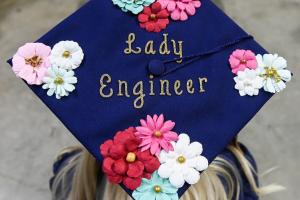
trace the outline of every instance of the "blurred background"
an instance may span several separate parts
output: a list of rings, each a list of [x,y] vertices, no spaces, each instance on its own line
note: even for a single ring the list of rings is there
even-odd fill
[[[15,53],[18,47],[27,42],[35,41],[39,37],[78,8],[83,1],[79,0],[0,0],[0,137],[0,200],[32,200],[51,199],[48,187],[48,180],[51,175],[52,162],[57,152],[65,146],[77,144],[77,142],[59,121],[25,85],[22,81],[16,78],[5,61]],[[270,174],[261,177],[262,185],[270,183],[279,183],[286,187],[286,191],[266,196],[262,200],[296,200],[300,198],[299,186],[300,182],[300,161],[299,157],[300,149],[299,131],[300,127],[300,108],[299,103],[300,95],[299,84],[300,46],[300,0],[220,0],[226,13],[236,21],[246,30],[255,37],[259,43],[271,52],[278,53],[287,59],[289,63],[289,69],[294,72],[294,78],[285,91],[273,97],[251,122],[244,128],[240,135],[240,139],[250,148],[258,162],[260,173],[277,166],[279,168]]]

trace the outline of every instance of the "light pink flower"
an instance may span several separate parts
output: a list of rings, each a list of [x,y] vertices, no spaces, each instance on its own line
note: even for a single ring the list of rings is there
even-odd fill
[[[23,46],[19,48],[17,52],[14,56],[12,60],[13,65],[12,69],[17,76],[25,80],[28,84],[33,85],[33,84],[37,85],[41,85],[44,77],[47,71],[47,68],[50,66],[49,57],[51,50],[51,48],[41,43],[28,43]]]
[[[171,143],[173,141],[177,141],[178,139],[178,134],[170,130],[174,129],[175,123],[169,120],[169,121],[164,122],[164,117],[162,114],[159,116],[155,115],[152,117],[148,115],[146,120],[141,119],[140,122],[142,126],[136,127],[137,132],[135,133],[137,137],[141,139],[142,141],[140,145],[141,149],[141,151],[145,151],[149,149],[150,149],[151,154],[154,155],[154,154],[158,156],[161,150],[162,149],[163,149],[167,152],[174,149]]]
[[[257,63],[256,57],[254,53],[250,50],[244,50],[236,49],[231,55],[229,59],[229,60],[232,70],[233,73],[236,74],[240,71],[244,71],[246,68],[251,69],[256,69],[258,64]]]
[[[188,16],[191,16],[195,14],[196,12],[196,8],[198,8],[201,6],[201,2],[198,0],[158,0],[158,2],[162,5],[162,9],[166,9],[170,12],[172,20],[179,20],[184,21],[188,19]]]

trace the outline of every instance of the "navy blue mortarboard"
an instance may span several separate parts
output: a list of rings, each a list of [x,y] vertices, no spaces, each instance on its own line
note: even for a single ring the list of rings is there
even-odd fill
[[[120,183],[136,199],[141,199],[144,184],[168,184],[170,199],[176,199],[177,192],[180,197],[190,184],[197,183],[199,172],[205,170],[207,163],[212,161],[222,151],[274,93],[284,89],[286,81],[290,80],[290,74],[286,69],[286,61],[277,55],[268,54],[259,44],[221,11],[210,0],[201,0],[201,7],[196,0],[193,8],[187,6],[186,11],[163,9],[163,6],[146,0],[144,10],[135,5],[124,4],[125,1],[106,1],[92,0],[46,34],[35,43],[31,43],[19,49],[12,61],[13,69],[19,77],[25,79],[29,86],[80,142],[100,161],[104,160],[103,169],[110,181]],[[171,163],[180,165],[186,172],[173,171],[177,178],[165,170]],[[163,191],[159,186],[153,189],[157,194]],[[31,66],[30,70],[23,70],[24,66]],[[138,17],[129,12],[140,13]],[[176,155],[172,161],[170,154]],[[140,181],[147,177],[150,181]]]

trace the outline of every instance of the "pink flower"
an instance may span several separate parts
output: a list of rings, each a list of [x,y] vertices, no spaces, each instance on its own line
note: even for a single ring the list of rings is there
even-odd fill
[[[172,20],[179,20],[184,21],[188,19],[188,16],[191,16],[195,14],[196,12],[196,8],[198,8],[201,6],[201,2],[198,0],[158,0],[158,2],[162,5],[162,9],[166,9],[170,12]]]
[[[51,48],[41,43],[28,43],[23,46],[19,48],[17,52],[14,56],[12,60],[13,65],[12,69],[17,76],[25,80],[28,84],[33,85],[33,84],[37,85],[41,85],[44,77],[47,71],[47,68],[50,66],[49,57],[51,50]]]
[[[169,120],[169,121],[164,122],[164,117],[162,114],[159,116],[155,115],[152,117],[148,115],[146,121],[142,119],[141,118],[140,122],[142,126],[136,127],[137,132],[135,133],[137,137],[141,139],[142,141],[140,145],[141,149],[142,152],[147,150],[150,149],[151,154],[154,155],[154,154],[158,156],[161,150],[162,149],[163,149],[167,152],[172,151],[173,147],[171,143],[172,141],[176,141],[178,140],[178,136],[175,132],[171,131],[174,127],[175,123]]]
[[[250,50],[242,50],[238,49],[233,52],[230,57],[229,60],[232,70],[233,73],[236,74],[240,71],[244,71],[246,68],[251,69],[256,69],[258,64],[256,58],[255,54]]]

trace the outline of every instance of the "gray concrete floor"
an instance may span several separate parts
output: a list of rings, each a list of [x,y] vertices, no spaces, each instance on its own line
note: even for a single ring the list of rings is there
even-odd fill
[[[21,81],[16,78],[4,60],[13,55],[17,48],[26,42],[33,41],[75,10],[79,4],[79,0],[0,0],[0,117],[0,200],[20,200],[29,199],[33,200],[50,199],[50,194],[48,190],[48,182],[51,172],[51,164],[55,155],[60,148],[77,143],[64,127],[56,118]],[[288,59],[290,68],[295,74],[294,78],[285,91],[275,96],[245,128],[241,133],[241,139],[252,151],[256,157],[259,164],[259,168],[261,172],[278,165],[278,170],[270,175],[260,178],[263,184],[277,182],[287,187],[287,191],[270,195],[263,198],[265,200],[297,200],[300,195],[299,186],[300,174],[299,145],[300,111],[299,100],[300,96],[299,83],[300,43],[300,0],[253,0],[249,1],[235,0],[224,0],[226,13],[232,17],[244,28],[249,32],[266,48],[271,52],[276,52]]]

